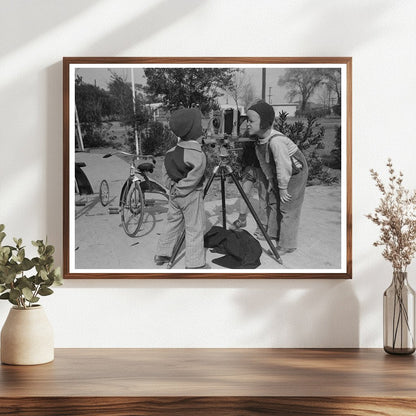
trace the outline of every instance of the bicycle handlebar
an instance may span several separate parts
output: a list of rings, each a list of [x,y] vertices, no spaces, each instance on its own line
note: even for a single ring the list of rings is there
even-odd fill
[[[155,165],[156,164],[156,160],[154,155],[138,155],[131,153],[130,153],[123,151],[119,150],[121,151],[117,151],[110,153],[108,153],[103,156],[103,158],[108,158],[114,155],[118,154],[122,154],[128,156],[132,156],[134,161],[134,158],[139,159],[152,159],[152,161]]]
[[[138,155],[131,153],[130,153],[123,151],[115,151],[117,152],[108,153],[103,156],[103,158],[108,158],[114,155],[118,154],[122,154],[127,156],[131,156],[139,158],[148,159],[152,158],[155,159],[155,156],[153,155]]]

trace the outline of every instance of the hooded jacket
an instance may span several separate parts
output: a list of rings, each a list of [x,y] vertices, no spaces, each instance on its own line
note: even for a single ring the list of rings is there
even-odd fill
[[[206,165],[206,157],[202,150],[201,146],[196,140],[190,140],[186,141],[182,140],[166,153],[162,172],[165,185],[170,190],[171,196],[183,197],[197,189],[201,189],[203,185]]]

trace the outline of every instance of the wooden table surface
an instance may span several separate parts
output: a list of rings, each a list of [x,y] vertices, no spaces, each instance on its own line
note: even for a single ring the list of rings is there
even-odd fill
[[[214,415],[343,415],[416,415],[416,362],[414,356],[393,356],[385,354],[381,349],[57,349],[54,362],[38,366],[15,366],[1,365],[0,370],[0,414],[37,415]]]

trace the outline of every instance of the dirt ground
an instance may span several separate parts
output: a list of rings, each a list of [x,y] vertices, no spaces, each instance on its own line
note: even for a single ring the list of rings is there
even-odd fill
[[[116,156],[104,160],[101,154],[93,153],[76,153],[76,161],[84,161],[87,166],[83,169],[90,181],[95,194],[85,197],[85,205],[75,207],[75,241],[71,251],[75,253],[75,266],[77,271],[128,272],[166,272],[163,266],[154,266],[153,259],[158,239],[163,229],[163,225],[167,210],[167,202],[164,197],[155,194],[147,196],[153,199],[153,204],[147,207],[142,227],[136,236],[132,238],[126,235],[121,224],[120,214],[109,214],[109,207],[118,207],[118,200],[121,189],[129,170],[128,164]],[[272,272],[316,271],[320,269],[339,269],[341,265],[341,190],[339,184],[330,186],[310,186],[306,191],[299,232],[299,246],[295,252],[282,256],[283,265],[278,264],[276,260],[265,252],[268,248],[267,242],[261,241],[263,252],[259,269]],[[220,198],[205,202],[207,231],[212,225],[222,225],[222,210]],[[99,184],[102,179],[106,179],[110,187],[110,205],[106,207],[101,206],[98,195]],[[227,221],[230,225],[238,216],[238,199],[234,197],[227,197]],[[207,264],[212,268],[202,272],[230,272],[211,262],[222,255],[207,252]],[[172,272],[185,271],[183,251],[178,257],[178,261],[171,270]],[[246,230],[253,233],[256,227],[253,217],[249,214]],[[252,203],[255,208],[258,202],[254,196]]]

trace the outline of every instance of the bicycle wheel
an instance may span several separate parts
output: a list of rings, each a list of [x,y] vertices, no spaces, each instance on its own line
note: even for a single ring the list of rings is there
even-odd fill
[[[101,181],[99,191],[99,196],[102,206],[107,206],[109,202],[110,198],[109,187],[108,183],[105,179]]]
[[[124,189],[124,194],[121,200],[121,219],[123,227],[127,235],[131,237],[135,236],[139,230],[142,224],[144,215],[144,199],[143,194],[138,182],[136,182],[131,184],[131,186]]]

